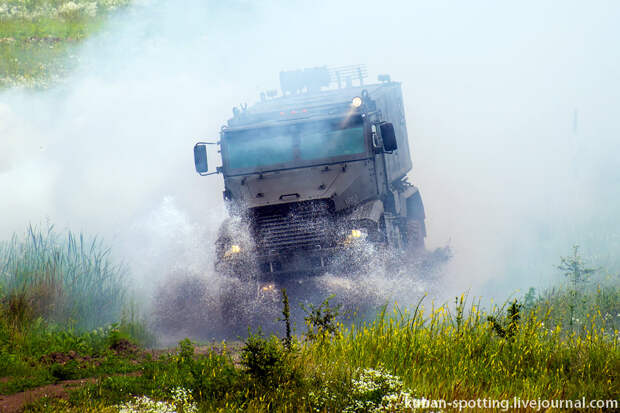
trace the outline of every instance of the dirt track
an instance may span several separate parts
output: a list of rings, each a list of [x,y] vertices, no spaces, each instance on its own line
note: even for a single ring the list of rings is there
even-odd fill
[[[16,413],[21,411],[24,406],[37,400],[43,397],[60,398],[68,398],[68,390],[73,390],[88,383],[93,383],[97,380],[94,378],[85,378],[87,379],[70,380],[64,381],[54,384],[47,385],[10,395],[0,395],[0,413]]]
[[[92,377],[88,378],[61,381],[55,384],[50,384],[38,387],[21,392],[9,395],[0,395],[0,413],[20,413],[25,406],[36,401],[44,397],[67,399],[70,391],[75,390],[84,385],[94,383],[99,379]],[[239,351],[242,345],[242,342],[232,342],[227,344],[227,351],[231,356],[235,364],[239,365]],[[195,347],[195,354],[198,355],[206,354],[210,351],[222,352],[222,349],[216,345],[212,346],[201,346]],[[156,358],[162,355],[176,352],[176,349],[153,349],[146,351]],[[140,374],[140,372],[126,374],[125,376],[135,376]],[[0,381],[5,381],[10,378],[2,377]]]

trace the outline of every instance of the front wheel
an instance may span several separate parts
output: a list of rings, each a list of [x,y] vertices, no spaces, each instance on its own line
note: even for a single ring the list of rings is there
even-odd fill
[[[405,241],[407,246],[409,250],[418,251],[416,250],[424,249],[425,245],[425,241],[424,240],[426,235],[425,224],[423,220],[409,219],[406,222]]]

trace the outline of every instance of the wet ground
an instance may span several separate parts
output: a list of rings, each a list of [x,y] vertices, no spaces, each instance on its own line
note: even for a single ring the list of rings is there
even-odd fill
[[[185,337],[200,341],[237,340],[247,336],[249,330],[282,336],[284,332],[284,324],[282,320],[282,288],[286,289],[289,300],[291,317],[294,330],[299,334],[305,332],[304,318],[310,306],[320,305],[325,299],[330,298],[330,306],[339,308],[342,320],[358,321],[373,318],[382,306],[397,303],[402,307],[415,305],[423,295],[439,296],[444,284],[442,265],[450,259],[449,249],[438,249],[432,252],[415,255],[387,256],[379,254],[366,254],[367,261],[360,265],[361,271],[346,273],[327,272],[312,276],[297,276],[280,283],[259,282],[253,277],[243,277],[247,280],[227,276],[174,273],[156,295],[154,302],[152,325],[159,335],[161,345],[172,346]]]

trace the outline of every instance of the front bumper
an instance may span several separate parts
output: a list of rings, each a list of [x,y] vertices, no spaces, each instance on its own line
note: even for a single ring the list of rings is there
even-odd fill
[[[221,259],[221,264],[242,278],[252,278],[255,273],[259,280],[274,281],[285,278],[292,278],[297,276],[318,275],[326,272],[347,273],[352,273],[360,269],[367,261],[363,249],[358,245],[337,246],[337,247],[308,250],[296,250],[267,254],[241,254]]]
[[[368,263],[369,258],[368,254],[369,250],[363,242],[356,242],[346,245],[340,245],[336,247],[309,250],[282,252],[265,255],[260,255],[256,257],[259,273],[263,278],[274,279],[285,277],[293,277],[298,274],[309,275],[331,272],[342,274],[349,274],[358,271]]]

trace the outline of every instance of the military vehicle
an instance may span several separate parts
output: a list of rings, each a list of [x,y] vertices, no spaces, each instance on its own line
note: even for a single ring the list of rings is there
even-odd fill
[[[388,75],[380,75],[377,84],[366,84],[367,70],[363,65],[330,69],[322,67],[280,73],[281,92],[270,91],[262,94],[260,103],[233,108],[233,116],[221,129],[219,142],[199,142],[194,146],[195,168],[200,175],[223,174],[225,189],[223,194],[230,216],[221,226],[216,244],[216,269],[243,278],[253,277],[276,285],[304,274],[317,274],[329,271],[352,271],[365,263],[357,247],[363,243],[377,248],[416,253],[424,250],[425,214],[420,192],[406,177],[412,166],[400,83],[392,81]],[[206,145],[218,145],[222,164],[209,173]]]

